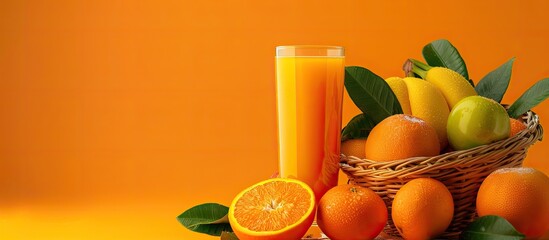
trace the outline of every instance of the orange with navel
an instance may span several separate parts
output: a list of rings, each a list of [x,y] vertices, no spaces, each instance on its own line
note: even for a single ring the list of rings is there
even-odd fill
[[[331,240],[361,240],[374,239],[382,230],[386,224],[388,216],[386,205],[381,198],[374,192],[368,188],[350,184],[348,185],[340,185],[331,189],[323,196],[319,202],[317,213],[317,221],[320,228]]]
[[[426,122],[419,118],[409,115],[399,114],[388,117],[376,125],[370,133],[367,139],[365,147],[365,158],[377,161],[389,161],[414,157],[427,156],[437,156],[440,152],[440,145],[436,130]]]

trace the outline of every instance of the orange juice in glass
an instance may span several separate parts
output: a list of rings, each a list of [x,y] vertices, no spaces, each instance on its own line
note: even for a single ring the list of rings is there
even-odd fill
[[[276,72],[279,157],[279,173],[281,177],[298,179],[308,184],[315,191],[317,203],[325,192],[336,185],[338,180],[340,148],[340,139],[344,74],[344,48],[335,46],[278,46],[276,50]]]

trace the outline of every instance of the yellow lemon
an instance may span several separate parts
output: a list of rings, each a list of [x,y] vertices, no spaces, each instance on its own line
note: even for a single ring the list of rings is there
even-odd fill
[[[425,75],[425,80],[435,85],[441,91],[445,98],[447,102],[450,109],[461,100],[466,97],[471,96],[477,95],[476,91],[471,85],[463,76],[456,72],[450,69],[442,67],[433,67],[427,71]]]
[[[390,87],[393,92],[396,96],[399,102],[404,114],[411,115],[412,115],[407,87],[402,78],[398,77],[392,77],[385,79],[385,80]]]
[[[440,149],[444,149],[448,143],[446,126],[450,110],[449,110],[448,105],[442,93],[436,86],[431,83],[421,79],[412,77],[408,77],[403,79],[403,80],[407,87],[408,91],[411,110],[413,116],[420,118],[435,128],[440,144]]]

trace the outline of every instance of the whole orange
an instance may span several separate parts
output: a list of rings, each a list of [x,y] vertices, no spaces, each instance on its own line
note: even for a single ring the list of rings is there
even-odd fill
[[[403,114],[399,114],[388,117],[376,125],[370,133],[367,139],[365,147],[365,158],[377,161],[388,161],[423,156],[437,156],[440,152],[440,146],[436,130],[426,122],[419,118],[412,116]]]
[[[504,168],[492,172],[482,183],[478,193],[476,203],[479,216],[492,215],[496,215],[506,219],[519,231],[531,238],[540,237],[549,230],[549,177],[537,170],[532,168]]]
[[[516,135],[523,130],[526,129],[526,125],[521,121],[517,119],[511,118],[510,119],[510,137],[512,137]]]
[[[321,199],[318,206],[317,215],[317,221],[320,228],[331,240],[359,240],[374,239],[382,230],[386,224],[388,216],[386,205],[380,197],[370,189],[354,185],[339,185],[329,190]]]
[[[453,217],[454,207],[453,199],[451,194],[444,184],[434,179],[427,178],[414,179],[402,186],[395,196],[392,205],[392,219],[400,234],[407,240],[420,240],[431,239],[443,233],[449,226]]]
[[[347,156],[354,156],[361,159],[365,158],[365,146],[366,140],[367,139],[364,138],[360,139],[350,139],[342,142],[341,145],[341,153]]]

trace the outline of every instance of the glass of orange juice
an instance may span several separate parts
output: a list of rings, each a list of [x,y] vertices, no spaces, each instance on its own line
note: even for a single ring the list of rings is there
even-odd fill
[[[340,139],[344,77],[344,48],[337,46],[307,46],[282,46],[276,47],[276,70],[279,158],[279,173],[281,177],[298,179],[308,184],[315,193],[317,203],[327,190],[337,185],[340,159]]]

